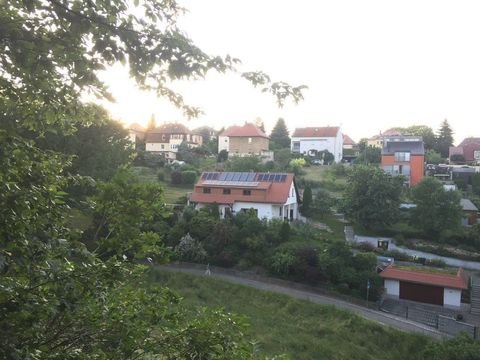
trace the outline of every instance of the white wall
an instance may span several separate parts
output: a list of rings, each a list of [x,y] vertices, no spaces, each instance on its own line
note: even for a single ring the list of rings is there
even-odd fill
[[[394,297],[399,297],[400,287],[399,281],[397,280],[388,279],[384,279],[384,288],[385,286],[387,296]]]
[[[229,137],[225,136],[219,136],[218,139],[218,152],[222,151],[223,150],[229,151]]]
[[[147,142],[146,145],[146,151],[156,152],[160,152],[171,151],[169,143],[153,143]],[[162,145],[164,146],[162,149]]]
[[[304,154],[309,152],[310,150],[323,151],[327,150],[334,155],[334,161],[339,163],[342,159],[343,155],[343,136],[340,130],[339,130],[336,137],[310,138],[292,137],[291,142],[291,150],[293,150],[293,142],[300,142],[300,153]]]
[[[234,202],[233,207],[234,214],[240,213],[241,209],[250,209],[252,208],[257,210],[257,214],[259,219],[265,218],[269,220],[275,217],[278,217],[278,211],[275,213],[272,204],[261,203],[239,202]]]
[[[459,308],[461,305],[461,290],[448,288],[444,288],[444,306],[446,307],[450,307]]]

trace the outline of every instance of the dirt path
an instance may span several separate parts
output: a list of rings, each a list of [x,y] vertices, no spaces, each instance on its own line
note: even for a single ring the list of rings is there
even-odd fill
[[[315,303],[325,305],[332,305],[340,309],[350,311],[366,319],[407,332],[414,332],[438,338],[446,337],[447,335],[427,326],[404,319],[390,314],[360,306],[349,302],[331,297],[289,287],[270,283],[256,276],[255,279],[238,276],[225,272],[218,268],[211,268],[210,275],[206,275],[206,271],[197,267],[185,265],[172,264],[168,266],[161,266],[161,268],[170,271],[181,272],[199,276],[207,276],[220,279],[228,282],[251,287],[272,292],[279,293],[306,300]]]

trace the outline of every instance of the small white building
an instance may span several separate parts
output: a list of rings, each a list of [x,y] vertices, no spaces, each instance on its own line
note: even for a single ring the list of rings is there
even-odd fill
[[[340,162],[343,157],[343,136],[340,127],[309,127],[305,128],[296,128],[291,139],[291,153],[299,153],[311,156],[313,156],[317,153],[323,151],[327,151],[334,155],[334,162]]]
[[[229,213],[233,215],[253,209],[257,214],[258,218],[270,220],[279,219],[292,221],[298,219],[299,215],[298,205],[299,201],[298,191],[295,184],[293,174],[287,173],[264,173],[242,172],[204,172],[198,181],[189,199],[189,203],[199,209],[209,204],[215,204],[219,206],[220,217],[222,218]]]
[[[384,287],[386,292],[386,296],[390,298],[401,299],[439,305],[449,308],[457,309],[461,307],[461,293],[468,288],[468,278],[461,267],[458,271],[456,275],[424,271],[424,269],[417,271],[408,269],[402,269],[392,265],[386,268],[379,274],[384,280]]]

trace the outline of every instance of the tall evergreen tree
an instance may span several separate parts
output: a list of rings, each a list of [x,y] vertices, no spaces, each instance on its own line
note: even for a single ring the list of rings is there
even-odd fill
[[[446,118],[442,123],[437,135],[436,139],[435,150],[440,153],[443,158],[447,158],[449,154],[449,147],[453,145],[453,132]]]
[[[271,133],[270,138],[271,144],[273,148],[283,148],[290,147],[290,140],[289,133],[284,120],[283,118],[279,118]]]

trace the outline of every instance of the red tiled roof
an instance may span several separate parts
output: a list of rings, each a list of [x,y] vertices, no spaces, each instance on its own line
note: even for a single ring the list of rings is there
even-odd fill
[[[275,182],[255,181],[256,186],[243,186],[239,184],[225,182],[225,184],[217,184],[213,185],[203,178],[205,177],[202,175],[196,184],[190,197],[190,201],[198,203],[232,204],[236,202],[245,202],[266,203],[283,204],[288,200],[291,185],[294,180],[294,175],[290,173],[288,174],[282,174],[287,176],[284,182]],[[226,188],[231,189],[238,188],[252,191],[252,195],[232,194],[227,194],[203,193],[203,188]],[[259,174],[255,174],[255,179],[257,179]],[[207,185],[203,183],[207,181]]]
[[[296,128],[292,136],[293,137],[336,137],[339,130],[339,127],[307,127],[305,128]]]
[[[232,126],[223,131],[219,136],[238,137],[259,137],[268,138],[268,136],[259,128],[255,125],[251,123],[245,123],[245,125],[241,126]]]
[[[472,144],[479,144],[480,146],[480,138],[470,137],[466,138],[457,146],[461,147]]]
[[[462,268],[458,269],[457,275],[452,275],[410,270],[400,269],[393,266],[389,266],[380,273],[381,278],[398,280],[407,282],[423,284],[458,289],[468,289],[467,278]]]
[[[346,145],[355,145],[355,143],[348,135],[344,134],[343,135],[343,144]]]

